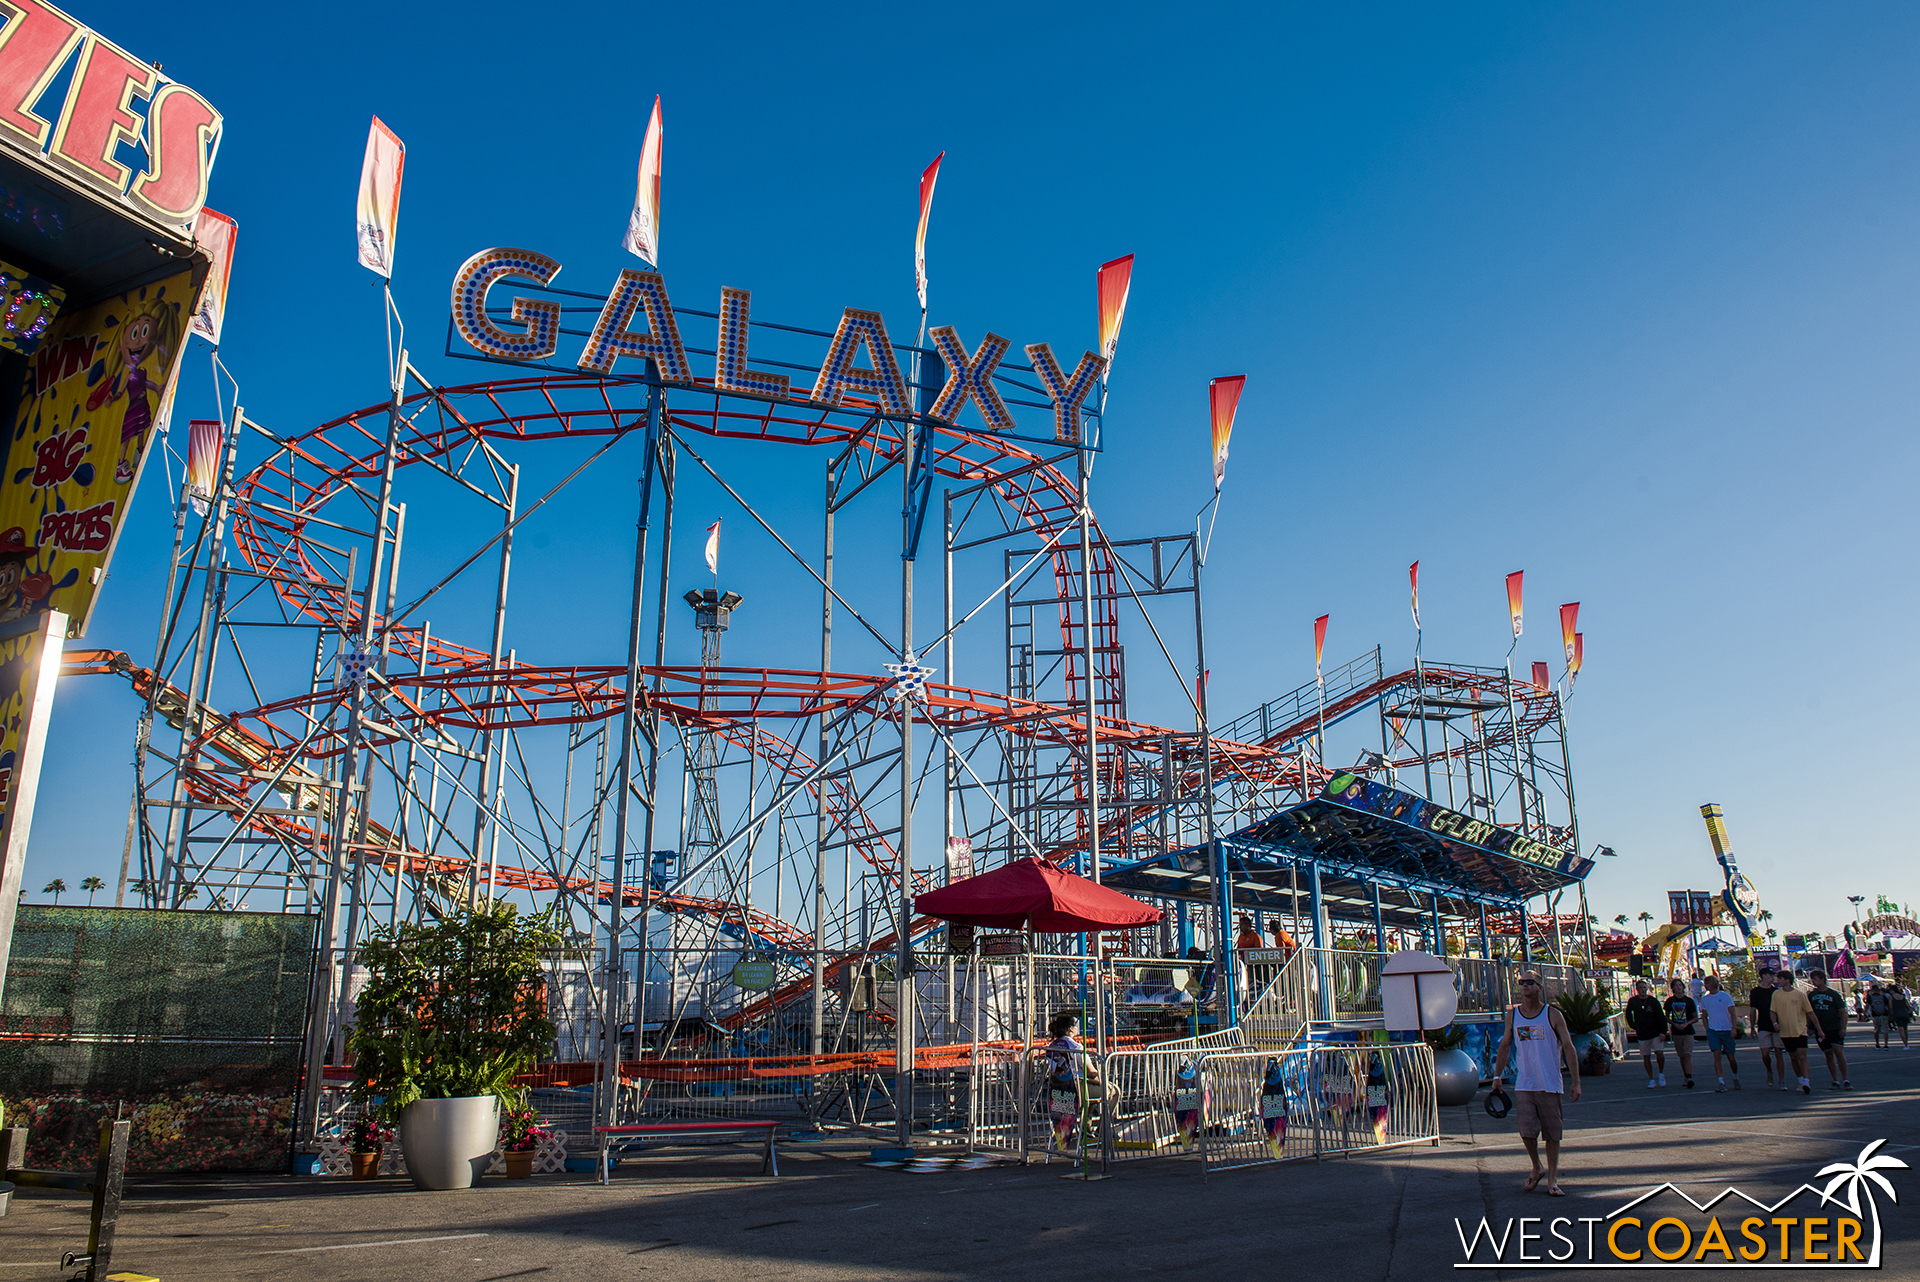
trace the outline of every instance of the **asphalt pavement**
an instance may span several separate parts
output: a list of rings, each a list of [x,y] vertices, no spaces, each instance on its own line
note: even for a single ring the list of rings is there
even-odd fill
[[[1601,1217],[1666,1180],[1703,1203],[1731,1185],[1753,1200],[1773,1201],[1880,1139],[1879,1153],[1920,1164],[1920,1046],[1876,1051],[1859,1025],[1851,1035],[1853,1091],[1833,1091],[1816,1061],[1813,1096],[1764,1090],[1758,1064],[1749,1060],[1740,1093],[1714,1094],[1712,1073],[1697,1061],[1695,1090],[1683,1090],[1670,1056],[1668,1089],[1648,1091],[1636,1060],[1584,1081],[1583,1100],[1568,1107],[1562,1200],[1521,1190],[1528,1165],[1510,1121],[1496,1122],[1475,1105],[1443,1110],[1442,1142],[1366,1155],[1217,1172],[1204,1180],[1197,1162],[1177,1158],[1127,1162],[1103,1182],[1065,1180],[1059,1163],[918,1175],[864,1166],[865,1153],[784,1148],[779,1179],[758,1176],[759,1157],[740,1151],[680,1151],[627,1163],[606,1188],[584,1175],[548,1176],[451,1193],[418,1193],[406,1181],[216,1177],[136,1183],[125,1202],[114,1267],[173,1282],[295,1276],[315,1282],[573,1280],[647,1275],[696,1282],[790,1279],[1118,1278],[1165,1274],[1231,1277],[1437,1278],[1463,1275],[1457,1226],[1524,1216]],[[59,1253],[84,1248],[87,1202],[76,1195],[26,1190],[0,1222],[0,1282],[60,1277]],[[1920,1173],[1886,1171],[1900,1200],[1879,1199],[1884,1278],[1920,1278]],[[1521,1266],[1478,1271],[1482,1277],[1544,1277],[1559,1270]]]

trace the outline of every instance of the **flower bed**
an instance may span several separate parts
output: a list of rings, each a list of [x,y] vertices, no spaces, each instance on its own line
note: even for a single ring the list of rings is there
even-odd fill
[[[215,1171],[284,1171],[288,1160],[294,1100],[290,1097],[201,1092],[139,1097],[93,1092],[58,1092],[24,1096],[1,1094],[6,1126],[24,1125],[29,1128],[28,1165],[44,1170],[91,1170],[97,1161],[100,1125],[124,1104],[132,1125],[127,1170],[133,1174]]]

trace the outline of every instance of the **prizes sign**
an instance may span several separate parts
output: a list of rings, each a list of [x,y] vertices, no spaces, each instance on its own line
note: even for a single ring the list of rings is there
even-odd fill
[[[154,440],[164,429],[195,296],[194,269],[184,268],[174,276],[58,318],[50,325],[30,361],[0,480],[0,621],[54,610],[70,618],[73,636],[83,636],[141,469]]]
[[[0,13],[0,142],[142,217],[189,235],[204,201],[222,127],[222,115],[195,91],[164,76],[156,66],[123,50],[43,0],[3,0]]]

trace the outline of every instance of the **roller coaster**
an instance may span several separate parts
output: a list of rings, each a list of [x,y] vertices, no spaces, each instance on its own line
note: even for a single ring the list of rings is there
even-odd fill
[[[964,841],[980,866],[1032,854],[1087,869],[1183,847],[1317,793],[1327,778],[1325,728],[1378,708],[1382,748],[1351,767],[1383,778],[1414,770],[1540,841],[1569,846],[1572,796],[1556,694],[1497,669],[1426,665],[1388,675],[1377,652],[1220,727],[1209,726],[1204,681],[1192,685],[1193,725],[1173,729],[1129,718],[1122,620],[1135,605],[1171,668],[1180,666],[1146,606],[1155,596],[1192,595],[1194,666],[1205,671],[1198,535],[1109,539],[1089,499],[1090,448],[972,431],[924,412],[944,375],[936,350],[907,348],[923,410],[903,419],[855,398],[809,407],[714,385],[557,372],[452,386],[432,384],[400,353],[391,399],[300,432],[278,433],[235,405],[227,415],[221,491],[197,524],[182,494],[169,585],[153,662],[110,650],[68,650],[65,671],[124,675],[139,698],[135,800],[122,883],[147,903],[316,913],[326,949],[310,1065],[317,1068],[349,1019],[354,950],[370,928],[502,897],[560,914],[579,991],[571,1043],[598,1058],[637,1053],[645,1025],[669,1028],[690,1013],[721,1029],[810,1024],[812,1056],[876,1049],[845,1046],[850,970],[938,927],[905,911],[911,892],[940,882],[940,860],[912,857],[916,798],[931,784],[943,850]],[[515,534],[590,467],[632,437],[645,467],[628,663],[531,663],[505,645]],[[696,465],[764,526],[822,591],[816,668],[667,664],[675,476]],[[997,601],[1007,639],[1004,691],[937,682],[906,698],[895,675],[834,669],[834,636],[911,663],[911,572],[936,481],[943,485],[944,627],[934,641],[952,678],[956,629]],[[733,439],[827,454],[818,559],[804,558],[700,452],[693,442]],[[879,629],[848,598],[874,599],[876,576],[835,580],[834,517],[895,471],[904,508],[902,630]],[[401,592],[402,486],[434,487],[494,514],[450,573],[410,599]],[[492,573],[492,610],[466,606],[468,644],[426,622],[428,603],[455,609],[450,585]],[[956,617],[954,559],[984,549],[1001,554],[986,601]],[[543,447],[586,458],[532,504],[520,492],[521,466]],[[745,955],[772,962],[777,979],[765,992],[733,986],[725,963]],[[926,1044],[926,1030],[892,1031],[884,1010],[877,1026],[900,1048]],[[677,804],[660,775],[676,755],[682,784]],[[998,375],[1019,393],[1037,393],[1011,364]],[[1160,954],[1169,941],[1142,937],[1120,946]]]

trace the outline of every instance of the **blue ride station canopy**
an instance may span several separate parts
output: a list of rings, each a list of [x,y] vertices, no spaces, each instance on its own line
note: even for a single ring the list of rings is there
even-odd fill
[[[1233,908],[1303,911],[1309,895],[1309,863],[1319,868],[1321,898],[1331,918],[1371,921],[1378,890],[1381,919],[1388,924],[1410,927],[1429,919],[1437,896],[1441,913],[1467,918],[1480,907],[1510,911],[1533,897],[1581,882],[1595,865],[1576,851],[1532,840],[1516,832],[1348,772],[1333,777],[1320,796],[1281,811],[1221,838],[1222,856],[1231,879]],[[1215,858],[1204,844],[1104,870],[1101,883],[1131,893],[1218,902]]]

